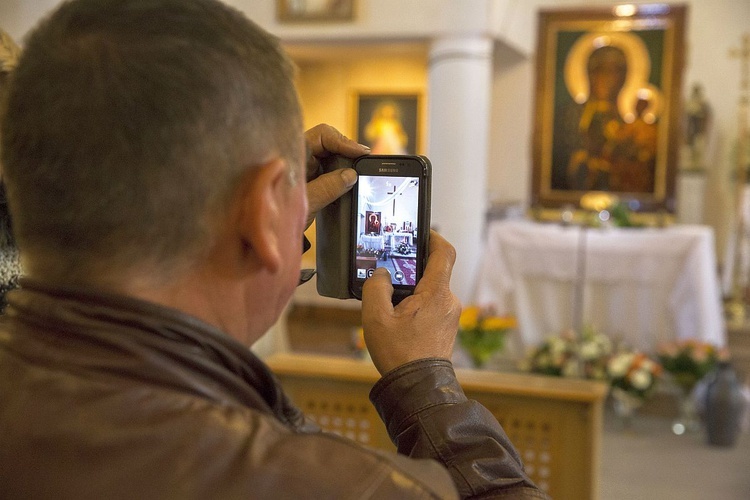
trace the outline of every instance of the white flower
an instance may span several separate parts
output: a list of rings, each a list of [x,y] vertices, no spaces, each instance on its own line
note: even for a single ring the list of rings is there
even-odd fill
[[[580,352],[581,358],[588,360],[592,360],[597,359],[600,355],[600,349],[599,345],[595,342],[587,342],[581,345]]]
[[[629,369],[633,359],[633,355],[629,353],[615,356],[609,361],[607,368],[609,373],[612,377],[617,378],[624,377],[627,373]]]
[[[595,338],[597,343],[600,347],[602,352],[606,354],[611,352],[612,348],[612,343],[608,336],[600,335]]]
[[[555,354],[560,354],[565,352],[566,348],[565,342],[561,339],[556,337],[552,337],[549,340],[550,353]]]
[[[571,359],[564,364],[562,368],[562,374],[564,377],[573,378],[580,377],[581,374],[577,360]]]
[[[635,388],[639,390],[644,390],[648,388],[651,384],[652,380],[652,376],[649,372],[642,369],[638,369],[631,374],[630,379],[631,385]]]

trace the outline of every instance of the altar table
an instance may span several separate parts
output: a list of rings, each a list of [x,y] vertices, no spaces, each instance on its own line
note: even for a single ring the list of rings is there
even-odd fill
[[[504,220],[491,223],[488,230],[474,297],[476,304],[493,306],[498,313],[515,314],[518,320],[520,340],[525,346],[536,345],[551,335],[557,335],[577,324],[593,327],[612,338],[626,341],[632,347],[652,353],[660,342],[691,338],[723,346],[727,343],[716,262],[713,231],[709,226],[675,225],[665,228],[586,228],[537,223],[526,220]]]
[[[361,235],[361,241],[364,248],[370,250],[384,250],[384,240],[383,236],[373,235]]]

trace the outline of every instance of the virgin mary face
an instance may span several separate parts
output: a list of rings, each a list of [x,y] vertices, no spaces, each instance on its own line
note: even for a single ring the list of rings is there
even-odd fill
[[[588,73],[592,99],[614,101],[617,97],[624,84],[627,73],[627,63],[625,55],[621,49],[611,46],[606,46],[597,49],[592,52],[588,62]]]

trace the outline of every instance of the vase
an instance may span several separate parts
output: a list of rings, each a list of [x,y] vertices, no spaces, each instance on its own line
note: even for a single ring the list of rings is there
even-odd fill
[[[471,361],[472,368],[480,370],[491,370],[498,371],[501,366],[505,364],[503,358],[503,349],[497,349],[499,350],[492,351],[472,352],[468,350],[467,351],[468,356]]]
[[[625,430],[632,430],[634,418],[638,409],[643,405],[643,399],[624,390],[617,387],[613,387],[611,392],[613,400],[613,409],[621,428]]]
[[[684,387],[680,387],[678,394],[678,415],[672,423],[672,432],[677,435],[690,434],[696,433],[700,430],[701,426],[692,392],[692,388]]]
[[[708,444],[715,446],[733,447],[741,431],[741,422],[744,415],[746,402],[735,372],[728,362],[721,362],[715,371],[711,374],[711,378],[707,385],[704,403],[705,407],[705,420]]]
[[[458,336],[459,344],[469,357],[474,369],[484,369],[499,354],[504,351],[506,331],[490,331],[468,330],[466,331],[461,331]]]

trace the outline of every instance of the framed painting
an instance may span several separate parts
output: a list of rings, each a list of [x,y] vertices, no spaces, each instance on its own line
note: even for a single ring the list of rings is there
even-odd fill
[[[351,136],[359,142],[370,147],[373,154],[421,154],[423,111],[421,92],[400,93],[386,92],[354,92],[352,99]]]
[[[681,129],[680,116],[686,6],[662,4],[621,5],[603,9],[543,10],[539,12],[533,154],[532,205],[535,209],[581,207],[581,198],[598,193],[626,203],[635,212],[675,213],[674,194]]]
[[[281,22],[329,21],[351,21],[354,17],[354,0],[277,0],[277,19]]]

